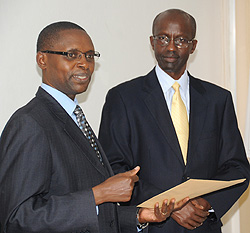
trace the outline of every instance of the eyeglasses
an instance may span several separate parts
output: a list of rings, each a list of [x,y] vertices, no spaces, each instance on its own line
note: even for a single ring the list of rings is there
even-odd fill
[[[85,52],[85,53],[78,50],[71,50],[66,52],[54,51],[49,50],[41,51],[41,52],[46,53],[48,53],[53,54],[66,56],[68,60],[73,61],[77,61],[81,60],[83,55],[84,55],[87,61],[90,62],[96,61],[100,57],[100,53],[96,51],[89,51]]]
[[[193,42],[194,39],[190,40],[180,37],[173,39],[175,46],[179,48],[187,48],[189,44]],[[156,35],[158,36],[153,36],[153,39],[157,41],[159,45],[163,46],[167,46],[172,39],[169,38],[165,35]]]

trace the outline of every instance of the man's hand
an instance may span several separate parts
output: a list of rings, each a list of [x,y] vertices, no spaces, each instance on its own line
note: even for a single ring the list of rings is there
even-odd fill
[[[198,197],[196,198],[195,198],[191,200],[190,200],[193,205],[196,206],[198,207],[196,208],[200,208],[197,206],[202,206],[203,208],[203,210],[208,211],[211,207],[211,206],[204,198]]]
[[[175,199],[174,198],[170,200],[169,205],[168,204],[168,200],[164,200],[160,209],[160,207],[158,202],[155,204],[154,209],[144,208],[142,208],[140,209],[138,215],[139,213],[138,219],[140,223],[153,222],[161,222],[166,220],[174,210],[179,209],[189,201],[189,198],[185,198],[177,203],[175,203]]]
[[[126,202],[130,200],[134,186],[134,183],[138,181],[139,179],[137,175],[136,174],[140,169],[139,165],[133,169],[129,171],[122,173],[116,175],[109,178],[102,183],[92,188],[94,194],[96,205],[99,205],[105,202]]]
[[[209,210],[211,206],[205,199],[199,197],[191,200],[179,210],[173,212],[171,216],[178,224],[190,230],[192,230],[202,225],[203,223],[206,219],[209,214],[208,210]]]

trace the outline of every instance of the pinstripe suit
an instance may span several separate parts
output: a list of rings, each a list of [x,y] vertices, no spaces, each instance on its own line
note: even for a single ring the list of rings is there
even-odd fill
[[[92,188],[113,175],[111,168],[100,145],[100,149],[102,153],[105,166],[101,165],[95,153],[80,130],[72,119],[57,102],[54,98],[40,87],[35,98],[13,115],[7,124],[2,134],[0,144],[0,211],[1,233],[30,233],[36,232],[43,233],[48,232],[52,233],[61,232],[92,232],[99,233],[136,232],[135,213],[135,207],[118,207],[113,203],[106,203],[99,205],[99,213],[97,217],[95,201]]]

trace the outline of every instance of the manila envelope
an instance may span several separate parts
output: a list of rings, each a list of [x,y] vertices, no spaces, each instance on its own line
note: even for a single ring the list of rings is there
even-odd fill
[[[189,180],[166,191],[160,194],[155,196],[140,204],[136,207],[154,208],[155,203],[158,202],[160,207],[162,206],[162,202],[166,199],[170,200],[171,198],[175,198],[176,202],[177,202],[187,197],[190,199],[209,193],[222,189],[238,184],[246,180],[247,179],[241,179],[229,181],[211,180],[193,179],[189,179]]]

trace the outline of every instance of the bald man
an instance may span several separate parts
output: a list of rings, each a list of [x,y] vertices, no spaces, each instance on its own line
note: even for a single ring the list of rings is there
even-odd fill
[[[147,75],[139,77],[114,87],[108,92],[103,110],[99,139],[115,173],[128,171],[136,165],[141,167],[139,172],[140,180],[135,186],[131,201],[127,205],[133,205],[138,204],[151,197],[161,192],[169,189],[191,178],[202,179],[229,180],[247,178],[245,183],[190,200],[182,209],[173,212],[169,218],[162,224],[149,224],[148,233],[186,233],[190,232],[201,233],[220,233],[222,224],[220,219],[238,199],[248,186],[249,173],[250,169],[238,127],[230,92],[215,85],[193,77],[187,70],[187,63],[190,55],[194,53],[197,45],[196,34],[196,21],[190,14],[178,9],[171,9],[158,14],[154,20],[152,34],[150,41],[157,62],[156,66]],[[180,122],[185,123],[180,128],[176,120],[176,103],[177,95],[183,110],[180,114]]]

